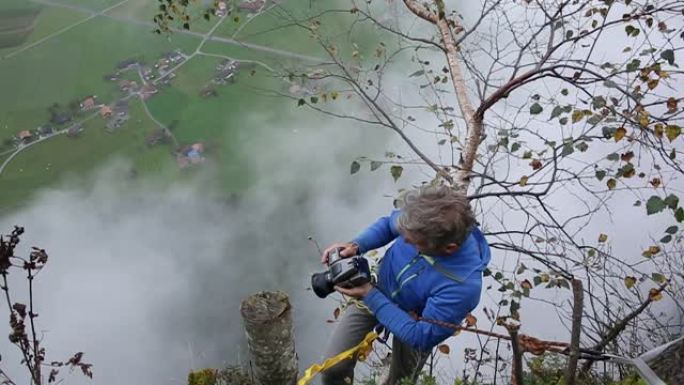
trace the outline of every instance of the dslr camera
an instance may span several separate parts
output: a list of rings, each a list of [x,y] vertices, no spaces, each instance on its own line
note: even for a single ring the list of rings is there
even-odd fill
[[[339,253],[341,249],[335,249],[330,252],[328,262],[328,270],[326,271],[312,274],[311,285],[314,292],[319,298],[324,298],[334,291],[334,286],[339,286],[345,288],[350,288],[360,286],[371,281],[371,277],[370,268],[367,260],[360,256],[355,256],[347,258],[342,258]]]

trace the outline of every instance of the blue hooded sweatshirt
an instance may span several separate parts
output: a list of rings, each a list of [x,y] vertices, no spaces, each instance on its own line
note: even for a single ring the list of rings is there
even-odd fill
[[[386,327],[403,342],[417,350],[428,351],[453,334],[453,330],[428,322],[415,320],[407,312],[413,312],[425,318],[459,324],[479,303],[482,284],[482,272],[490,260],[490,249],[480,230],[474,227],[458,250],[451,255],[431,257],[420,254],[414,246],[406,242],[396,227],[396,220],[401,211],[396,210],[387,217],[382,217],[353,240],[359,247],[359,254],[384,246],[394,240],[393,244],[387,251],[380,265],[377,284],[363,300],[366,306],[373,312],[379,323]]]

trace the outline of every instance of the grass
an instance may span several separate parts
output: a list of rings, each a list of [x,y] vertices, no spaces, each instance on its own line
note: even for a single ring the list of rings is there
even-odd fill
[[[133,25],[104,18],[96,18],[39,45],[10,58],[0,61],[0,84],[3,84],[3,90],[0,94],[0,140],[10,137],[20,130],[39,126],[49,120],[48,107],[55,103],[66,105],[73,101],[77,101],[88,95],[94,94],[104,101],[110,101],[120,96],[116,85],[103,79],[103,75],[113,72],[116,65],[120,60],[135,57],[151,62],[162,53],[178,48],[189,51],[195,47],[199,40],[193,36],[175,35],[169,40],[151,33],[144,27]]]
[[[36,22],[36,26],[25,41],[21,45],[9,48],[0,49],[0,57],[6,55],[43,38],[83,19],[88,16],[80,12],[57,7],[44,7],[38,14]],[[4,23],[1,19],[0,23]]]
[[[84,126],[84,130],[77,138],[70,138],[65,135],[60,135],[36,144],[17,155],[8,166],[0,177],[0,212],[17,207],[41,187],[49,186],[71,177],[81,177],[94,170],[102,163],[115,157],[119,157],[132,160],[134,168],[139,175],[164,175],[175,178],[178,172],[169,146],[157,146],[149,149],[144,142],[145,135],[156,127],[146,116],[139,101],[130,103],[131,119],[117,131],[109,133],[104,130],[104,122],[98,118],[88,121]]]
[[[122,1],[123,0],[51,0],[57,3],[72,6],[81,7],[86,8],[92,11],[100,11],[107,8],[112,6]]]
[[[0,137],[3,141],[22,129],[35,128],[49,120],[48,107],[56,103],[66,106],[88,95],[96,94],[101,102],[108,103],[121,97],[116,84],[103,80],[103,75],[112,73],[120,60],[133,57],[151,63],[163,53],[178,48],[187,53],[195,52],[200,37],[177,33],[166,36],[154,35],[148,25],[105,17],[97,17],[25,51],[0,61]],[[302,118],[305,110],[296,109],[294,101],[269,94],[263,90],[286,91],[289,84],[259,66],[241,69],[234,84],[216,86],[218,97],[202,99],[198,93],[213,77],[216,64],[224,59],[197,55],[178,70],[171,87],[165,87],[146,104],[156,119],[170,127],[181,145],[205,141],[208,156],[218,172],[217,185],[221,191],[238,191],[251,184],[248,155],[241,148],[246,142],[253,146],[273,129],[278,129],[295,113]],[[179,172],[169,146],[146,148],[144,136],[156,126],[145,115],[140,103],[131,101],[131,118],[127,126],[112,134],[103,131],[104,124],[98,117],[87,123],[81,137],[71,138],[61,135],[35,145],[19,154],[0,176],[0,213],[18,207],[40,188],[70,181],[81,181],[104,163],[116,157],[130,159],[137,174],[148,178],[154,176],[166,181],[184,179],[193,173]],[[291,50],[308,54],[314,52],[308,41],[288,29],[258,35],[259,28],[267,28],[275,19],[261,16],[245,27],[244,32],[252,41],[282,50]],[[208,42],[202,52],[224,55],[241,60],[255,60],[276,68],[302,66],[299,59],[231,44]],[[83,17],[80,12],[56,7],[46,7],[42,12],[36,29],[29,39],[35,41]],[[132,0],[110,12],[114,16],[145,21],[154,9],[152,0]],[[116,2],[108,0],[57,0],[61,3],[100,9]]]
[[[108,14],[118,17],[129,18],[141,21],[148,22],[152,21],[155,15],[159,13],[158,8],[159,3],[155,0],[129,0],[127,3],[110,11]],[[215,17],[208,21],[203,18],[204,12],[204,7],[196,6],[192,6],[188,9],[188,13],[191,17],[190,30],[194,32],[204,33],[208,32],[217,21]],[[177,28],[182,28],[183,23],[177,22],[170,26]]]

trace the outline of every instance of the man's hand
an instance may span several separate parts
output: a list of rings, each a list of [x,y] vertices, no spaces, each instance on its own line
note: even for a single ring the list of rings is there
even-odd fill
[[[321,264],[327,265],[329,257],[330,252],[335,249],[340,249],[340,257],[345,258],[350,257],[358,254],[359,249],[357,244],[353,243],[334,243],[326,248],[323,252],[321,259]]]
[[[373,285],[370,283],[365,283],[365,284],[357,287],[349,288],[343,288],[335,285],[335,290],[342,294],[359,299],[363,299],[373,289]]]

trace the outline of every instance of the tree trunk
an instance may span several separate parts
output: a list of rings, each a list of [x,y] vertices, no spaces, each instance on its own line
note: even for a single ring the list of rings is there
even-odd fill
[[[512,367],[511,380],[510,385],[523,385],[523,363],[522,365],[523,352],[521,348],[519,343],[518,336],[519,326],[508,324],[506,328],[511,338],[512,355]]]
[[[583,307],[583,288],[582,281],[578,279],[573,279],[572,284],[574,304],[573,305],[572,321],[571,338],[568,364],[565,375],[565,385],[574,385],[576,380],[576,374],[578,361],[580,354],[580,342]]]
[[[260,292],[250,296],[241,303],[241,312],[246,332],[251,362],[255,380],[260,385],[292,385],[296,383],[298,371],[298,362],[295,350],[292,309],[286,294],[279,291],[273,292]]]

